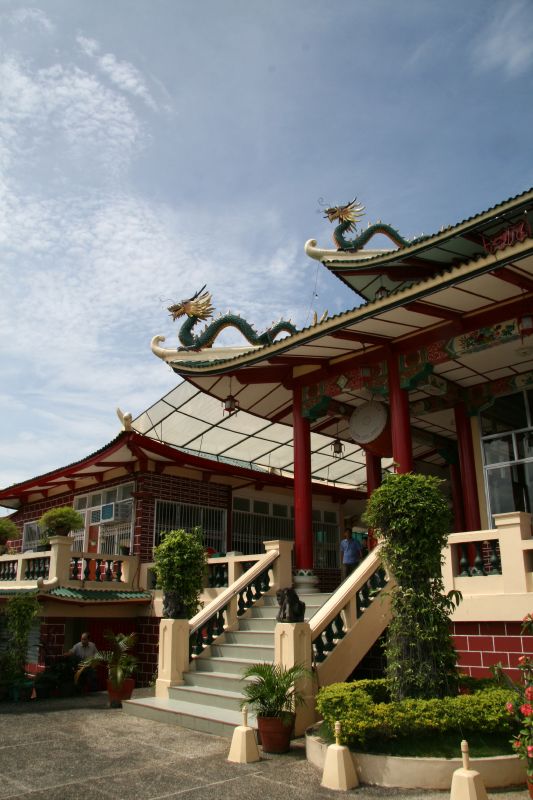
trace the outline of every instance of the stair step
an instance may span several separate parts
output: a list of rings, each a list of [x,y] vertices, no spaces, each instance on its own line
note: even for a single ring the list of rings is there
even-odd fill
[[[245,668],[257,662],[253,659],[212,657],[208,658],[200,657],[195,662],[197,672],[220,672],[240,676]],[[269,659],[271,663],[272,658]]]
[[[245,630],[226,632],[224,639],[225,644],[261,645],[272,646],[273,640],[273,629],[271,630],[243,629]]]
[[[211,657],[216,658],[242,658],[254,661],[272,661],[274,656],[274,642],[272,636],[270,645],[262,644],[223,643],[219,645],[213,644],[211,647]]]
[[[235,692],[241,692],[243,686],[247,681],[241,678],[240,674],[229,673],[210,671],[191,671],[183,674],[185,685],[190,686],[203,687],[218,691],[216,690]]]
[[[276,622],[275,617],[270,618],[253,615],[246,618],[242,617],[239,621],[239,631],[263,631],[267,633],[271,636],[273,635]]]
[[[233,710],[219,708],[212,706],[205,706],[200,710],[198,704],[177,700],[152,697],[123,702],[123,709],[125,713],[157,721],[173,724],[178,724],[186,728],[228,738],[232,737],[235,727],[242,724],[242,712]],[[249,723],[252,727],[255,723],[255,719],[249,715]]]
[[[197,686],[182,685],[169,688],[169,697],[174,700],[184,703],[196,704],[202,708],[209,707],[226,710],[240,711],[240,704],[243,699],[243,695],[239,692]]]

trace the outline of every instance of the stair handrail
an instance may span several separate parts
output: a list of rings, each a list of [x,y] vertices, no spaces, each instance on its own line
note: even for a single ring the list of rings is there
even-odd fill
[[[346,606],[349,601],[366,583],[382,565],[381,553],[382,545],[378,544],[338,588],[309,621],[312,641],[321,634],[324,630]]]
[[[227,606],[231,599],[258,577],[279,557],[279,550],[273,549],[262,555],[260,559],[229,586],[224,590],[198,613],[189,620],[189,630],[190,634],[205,626],[212,617]]]

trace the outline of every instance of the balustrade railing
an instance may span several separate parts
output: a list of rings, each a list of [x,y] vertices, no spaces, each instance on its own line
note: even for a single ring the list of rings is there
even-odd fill
[[[231,627],[234,621],[233,617],[240,617],[260,599],[270,589],[271,583],[270,567],[279,555],[278,551],[270,551],[266,555],[258,557],[253,561],[240,561],[244,572],[220,595],[190,621],[189,648],[189,660],[198,655],[227,629]]]
[[[311,637],[314,661],[318,664],[326,660],[328,656],[353,628],[388,583],[389,578],[381,562],[379,545],[367,557],[361,564],[344,582],[310,621]]]
[[[113,558],[106,554],[83,552],[76,552],[76,541],[71,537],[56,537],[51,540],[49,549],[39,553],[32,551],[0,556],[0,586],[4,583],[11,588],[36,586],[38,581],[45,580],[49,588],[53,585],[69,587],[90,584],[97,588],[98,584],[111,583],[132,587],[137,578],[138,556],[122,556]]]

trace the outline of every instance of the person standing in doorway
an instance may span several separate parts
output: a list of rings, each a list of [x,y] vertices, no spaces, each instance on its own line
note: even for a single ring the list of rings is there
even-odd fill
[[[360,542],[352,536],[352,531],[348,528],[346,528],[340,543],[341,557],[341,572],[342,580],[345,580],[357,566],[360,563],[362,555],[362,547]]]

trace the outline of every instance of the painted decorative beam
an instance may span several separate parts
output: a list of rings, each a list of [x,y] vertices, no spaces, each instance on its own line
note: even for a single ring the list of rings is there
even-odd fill
[[[438,318],[449,320],[453,320],[458,319],[462,316],[461,312],[443,307],[434,306],[428,303],[421,301],[414,301],[414,302],[406,304],[405,308],[414,312]]]
[[[332,332],[330,336],[339,340],[354,341],[364,344],[381,345],[386,345],[390,342],[390,338],[386,337],[369,334],[362,332],[360,333],[356,331],[346,330]]]
[[[494,276],[523,290],[533,292],[533,278],[531,278],[526,275],[517,273],[508,267],[504,267],[491,273]]]

